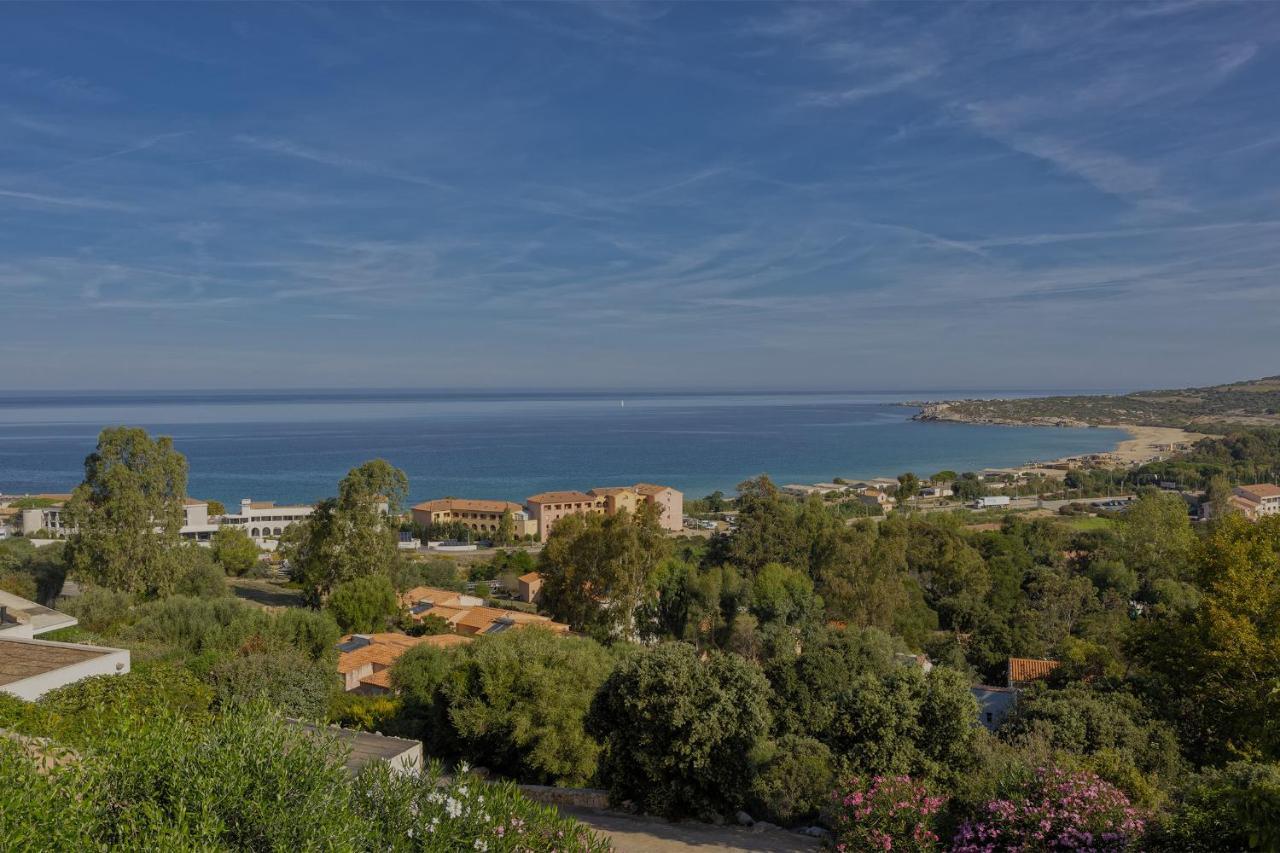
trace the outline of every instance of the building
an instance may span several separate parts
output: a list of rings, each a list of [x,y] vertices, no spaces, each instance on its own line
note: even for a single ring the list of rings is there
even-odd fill
[[[39,635],[78,624],[75,618],[0,590],[0,691],[32,702],[50,691],[92,676],[124,673],[130,670],[130,652],[124,649],[33,639]]]
[[[543,583],[543,576],[537,572],[530,572],[517,578],[517,598],[521,601],[528,603],[536,603]]]
[[[377,633],[347,635],[341,639],[337,647],[339,651],[338,672],[343,677],[345,691],[368,695],[378,695],[392,692],[389,669],[405,652],[420,645],[447,647],[463,644],[470,641],[465,637],[455,634],[415,637],[397,633]]]
[[[494,500],[483,500],[444,498],[417,504],[411,510],[413,521],[425,527],[436,525],[459,523],[476,533],[487,535],[497,534],[505,513],[510,513],[513,524],[513,535],[517,537],[536,535],[537,525],[521,505],[513,502]]]
[[[8,504],[23,503],[39,503],[39,506],[17,508],[9,515],[15,519],[14,532],[22,536],[29,536],[40,531],[47,531],[59,537],[71,535],[76,530],[65,520],[65,505],[73,497],[69,494],[41,494],[8,499]],[[183,521],[179,532],[183,538],[195,541],[209,541],[218,528],[217,523],[211,523],[208,513],[208,502],[189,498],[183,498]]]
[[[540,493],[527,498],[526,503],[529,518],[536,524],[539,539],[545,543],[556,522],[569,515],[580,515],[605,512],[603,501],[593,495],[575,491],[558,491]]]
[[[1236,487],[1233,491],[1231,502],[1248,518],[1255,521],[1263,517],[1280,514],[1280,486],[1268,483]]]
[[[209,506],[208,502],[191,498],[184,498],[184,515],[183,524],[179,532],[182,538],[198,542],[210,542],[221,525],[211,521],[208,510]]]
[[[0,589],[0,637],[14,637],[28,639],[49,632],[74,626],[79,623],[76,618],[33,602]]]
[[[514,628],[522,628],[535,625],[557,633],[568,633],[569,627],[544,616],[513,610],[485,606],[483,600],[478,597],[429,587],[419,587],[402,594],[401,602],[415,621],[420,621],[428,616],[435,616],[445,621],[455,633],[467,636],[496,634]]]
[[[869,506],[876,506],[886,511],[894,507],[895,499],[884,491],[878,488],[872,487],[867,487],[857,492],[855,496],[858,501],[863,504]]]
[[[332,738],[346,748],[345,767],[352,776],[358,776],[365,767],[377,762],[386,762],[394,774],[416,776],[424,770],[422,742],[332,726],[323,727],[291,720],[305,730],[318,736]]]
[[[1007,664],[1007,688],[1022,688],[1034,681],[1044,680],[1060,665],[1058,661],[1050,660],[1016,658],[1010,657]]]
[[[314,511],[314,507],[307,505],[276,505],[274,501],[253,501],[247,498],[240,501],[239,513],[227,513],[221,517],[221,524],[241,529],[258,542],[268,539],[278,539],[288,527],[309,517]]]
[[[995,731],[1016,708],[1018,691],[1014,688],[979,685],[970,689],[978,705],[978,721],[989,730]]]
[[[555,523],[566,516],[597,513],[613,515],[624,510],[633,514],[643,507],[655,507],[659,525],[668,532],[679,533],[683,528],[683,493],[671,487],[647,483],[638,483],[631,486],[593,488],[587,493],[573,491],[540,493],[526,500],[529,518],[536,524],[540,541],[546,541]]]

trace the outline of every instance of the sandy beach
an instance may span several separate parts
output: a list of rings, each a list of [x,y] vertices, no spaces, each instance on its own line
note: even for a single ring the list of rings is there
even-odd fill
[[[1131,438],[1117,444],[1112,453],[1118,462],[1125,465],[1140,464],[1168,456],[1181,449],[1178,445],[1187,446],[1209,436],[1177,428],[1127,425],[1119,424],[1105,424],[1100,426],[1124,430],[1130,434]]]

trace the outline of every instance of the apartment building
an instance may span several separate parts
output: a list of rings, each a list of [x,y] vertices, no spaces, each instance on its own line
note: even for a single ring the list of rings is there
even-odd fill
[[[124,673],[130,670],[130,652],[126,649],[34,639],[38,635],[77,625],[75,618],[4,591],[0,591],[0,691],[30,701],[38,699],[47,692],[92,676]]]
[[[234,513],[230,512],[222,516],[221,523],[243,530],[252,538],[260,543],[267,539],[278,539],[288,527],[309,517],[314,511],[314,507],[309,505],[278,505],[273,501],[254,501],[247,498],[241,500],[239,511]]]
[[[591,494],[574,491],[557,491],[542,493],[528,497],[526,503],[529,518],[536,523],[539,540],[546,542],[556,522],[570,515],[604,513],[604,501]]]
[[[545,542],[556,522],[568,515],[598,513],[611,516],[623,510],[633,514],[643,507],[651,506],[656,508],[660,527],[670,532],[680,533],[683,523],[683,493],[671,487],[646,483],[638,483],[630,486],[593,488],[587,493],[573,491],[541,493],[530,497],[526,502],[530,519],[536,523],[539,538]]]
[[[1257,520],[1263,517],[1280,514],[1280,486],[1268,483],[1236,487],[1233,491],[1232,502],[1249,520]]]
[[[537,534],[537,525],[521,505],[510,501],[445,498],[419,503],[411,508],[413,521],[425,527],[441,524],[460,523],[476,533],[484,535],[494,534],[498,531],[505,513],[510,513],[512,519],[514,536],[520,537]]]

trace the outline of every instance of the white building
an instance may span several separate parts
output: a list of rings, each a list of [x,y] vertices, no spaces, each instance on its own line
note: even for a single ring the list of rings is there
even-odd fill
[[[239,513],[227,513],[221,517],[221,524],[235,527],[244,531],[252,538],[260,543],[267,539],[278,539],[290,525],[306,519],[314,512],[314,507],[309,505],[276,505],[274,501],[253,501],[247,498],[241,501]]]
[[[91,676],[125,673],[130,670],[130,652],[124,649],[32,639],[34,636],[78,624],[75,618],[0,590],[0,690],[28,701],[34,701],[49,691]]]

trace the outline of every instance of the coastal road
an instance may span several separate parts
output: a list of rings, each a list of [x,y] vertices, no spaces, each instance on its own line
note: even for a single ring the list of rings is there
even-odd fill
[[[1033,496],[1012,498],[1009,504],[991,509],[1025,510],[1036,509],[1043,509],[1055,512],[1064,506],[1074,503],[1083,503],[1087,505],[1097,502],[1116,500],[1132,500],[1135,496],[1131,494],[1120,495],[1048,500],[1041,500]],[[924,506],[914,508],[918,512],[939,512],[954,511],[964,509],[973,509],[967,504],[951,504],[940,506]]]

